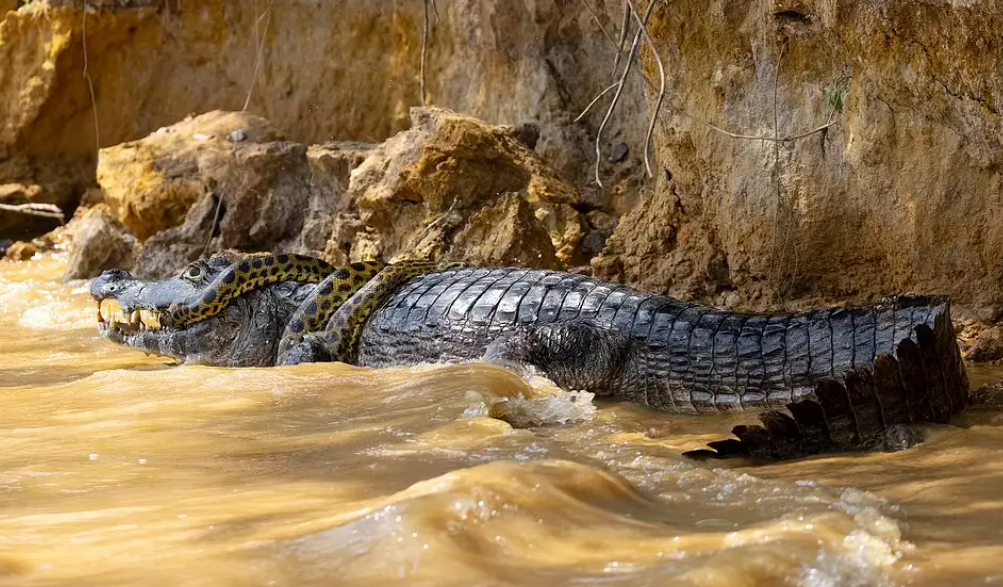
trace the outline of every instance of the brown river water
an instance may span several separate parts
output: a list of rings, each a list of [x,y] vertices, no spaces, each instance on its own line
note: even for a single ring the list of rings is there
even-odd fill
[[[679,453],[722,435],[749,416],[683,417],[562,392],[542,381],[526,382],[498,368],[478,364],[375,371],[334,364],[262,369],[232,369],[180,366],[105,342],[95,332],[96,309],[83,282],[60,284],[63,261],[57,255],[19,264],[0,261],[0,585],[193,585],[197,586],[308,585],[709,585],[714,586],[1003,585],[1003,413],[973,411],[957,426],[937,426],[926,443],[905,452],[827,457],[763,466],[740,462],[691,462]],[[975,384],[1002,378],[1003,369],[972,369]]]

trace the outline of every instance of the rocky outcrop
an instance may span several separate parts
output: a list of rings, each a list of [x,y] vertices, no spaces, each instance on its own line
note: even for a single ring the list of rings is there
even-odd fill
[[[270,250],[324,256],[336,264],[363,258],[446,258],[480,263],[562,267],[580,260],[579,247],[587,223],[574,206],[581,205],[578,190],[552,170],[523,143],[533,141],[532,129],[494,126],[448,110],[414,109],[414,127],[381,144],[333,143],[310,146],[276,139],[281,135],[261,119],[236,113],[211,112],[161,129],[144,139],[102,150],[98,166],[105,202],[89,221],[92,230],[75,230],[77,249],[97,247],[99,252],[82,252],[80,258],[98,263],[74,263],[73,276],[87,276],[121,258],[103,252],[113,243],[126,242],[121,230],[132,231],[142,243],[134,264],[139,275],[162,276],[207,253],[219,250]]]
[[[106,206],[99,205],[85,211],[67,227],[72,235],[73,246],[64,278],[68,280],[75,279],[83,279],[95,277],[108,268],[119,268],[128,270],[133,269],[138,242],[133,233],[110,214]]]
[[[1003,303],[1003,227],[998,214],[1003,185],[1000,164],[1003,159],[1003,54],[996,49],[1003,20],[1000,2],[864,2],[835,4],[820,0],[757,3],[675,2],[658,4],[650,28],[668,68],[668,105],[657,131],[658,174],[639,206],[622,218],[603,257],[593,264],[600,275],[689,298],[761,308],[875,298],[894,291],[950,293],[961,316],[999,316]],[[730,136],[700,121],[742,136],[799,137],[778,143]],[[657,88],[657,71],[649,53],[643,68]],[[615,21],[617,12],[610,9],[604,22]],[[830,121],[834,125],[810,134]]]
[[[234,179],[239,174],[235,168],[243,145],[282,140],[282,136],[263,119],[248,114],[213,111],[160,129],[142,139],[102,149],[97,164],[97,178],[111,213],[142,240],[168,228],[179,225],[194,202],[216,183]]]
[[[15,12],[0,11],[0,145],[0,184],[11,182],[49,187],[36,173],[16,177],[3,173],[3,159],[22,156],[37,170],[69,170],[68,217],[83,191],[94,184],[97,149],[136,140],[192,114],[214,109],[251,112],[272,121],[291,140],[304,144],[322,144],[336,139],[377,143],[410,126],[409,108],[420,104],[418,72],[422,32],[422,3],[363,0],[306,3],[284,0],[264,3],[199,0],[89,2],[85,39],[80,1],[37,0]],[[608,83],[609,71],[591,64],[611,62],[613,51],[587,12],[569,10],[551,0],[533,0],[517,3],[476,0],[438,5],[425,61],[428,101],[496,123],[534,122],[539,132],[537,150],[572,182],[586,177],[591,150],[590,131],[598,121],[575,125],[572,118]],[[644,131],[630,119],[615,120],[606,134],[610,141],[633,143]],[[621,103],[641,117],[645,101],[639,87],[629,90]],[[85,46],[88,77],[84,78]]]
[[[225,161],[218,166],[198,167],[189,180],[203,187],[201,195],[186,212],[183,223],[157,233],[143,243],[136,262],[137,273],[146,276],[163,276],[210,252],[227,249],[250,251],[268,250],[321,255],[332,229],[331,219],[339,210],[342,189],[335,176],[329,174],[333,149],[308,149],[305,145],[285,141],[255,142],[244,141],[230,145]]]
[[[532,266],[565,266],[577,260],[584,222],[574,206],[581,204],[577,189],[551,169],[519,140],[520,130],[489,125],[472,118],[441,109],[413,109],[413,127],[388,140],[353,172],[348,197],[357,209],[364,230],[355,232],[351,258],[380,257],[391,259],[402,256],[502,263],[520,263]],[[345,241],[338,233],[337,247]]]

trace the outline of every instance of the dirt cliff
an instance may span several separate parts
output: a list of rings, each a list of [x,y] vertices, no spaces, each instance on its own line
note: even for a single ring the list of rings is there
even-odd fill
[[[1003,65],[999,33],[1003,20],[1000,2],[877,2],[779,1],[762,3],[672,2],[658,6],[650,28],[666,62],[669,107],[660,120],[658,140],[659,173],[652,194],[621,222],[599,267],[600,273],[671,293],[763,306],[785,300],[862,299],[897,291],[945,292],[984,318],[997,319],[1002,311],[1003,225],[999,222]],[[794,140],[778,142],[735,138],[704,124],[700,119],[740,135],[795,137],[832,121],[833,126]],[[653,80],[657,71],[649,58],[644,69]]]
[[[646,42],[639,61],[648,83],[633,71],[602,138],[601,188],[592,182],[593,140],[613,92],[576,124],[575,116],[611,82],[623,2],[610,0],[505,2],[471,0],[439,4],[432,18],[426,66],[428,101],[497,124],[536,123],[540,132],[534,151],[581,190],[576,210],[589,218],[578,254],[590,259],[595,274],[652,290],[719,304],[760,308],[870,299],[894,291],[951,293],[962,315],[997,321],[1003,314],[1003,228],[1000,224],[1003,85],[1003,3],[999,1],[893,1],[776,0],[764,2],[681,0],[656,4],[648,26],[666,70],[666,101],[654,133],[654,178],[643,178],[644,134],[660,81],[651,48]],[[60,2],[7,14],[0,29],[0,103],[0,170],[13,169],[0,183],[27,186],[68,207],[94,179],[95,148],[137,139],[195,112],[247,109],[273,123],[290,140],[305,144],[348,139],[378,143],[409,127],[408,110],[421,102],[417,73],[421,49],[422,3],[358,0],[337,3],[174,1],[95,3],[85,20],[78,4]],[[83,24],[86,20],[88,69],[96,100],[99,142],[84,64]],[[535,211],[512,199],[513,208],[498,218],[533,219]]]

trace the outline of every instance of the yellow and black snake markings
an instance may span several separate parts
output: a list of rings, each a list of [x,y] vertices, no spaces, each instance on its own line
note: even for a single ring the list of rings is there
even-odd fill
[[[338,308],[328,321],[324,335],[325,345],[333,360],[348,363],[353,363],[357,349],[357,343],[363,327],[371,315],[385,303],[406,282],[412,278],[424,274],[464,267],[463,263],[424,261],[402,261],[386,267],[366,283]]]
[[[270,284],[288,281],[318,284],[312,293],[304,300],[293,314],[280,341],[279,356],[283,355],[302,342],[307,333],[324,331],[324,341],[334,359],[350,362],[354,355],[361,330],[368,318],[408,280],[421,274],[463,267],[462,263],[426,261],[403,261],[390,265],[374,260],[355,262],[343,267],[336,267],[316,258],[292,254],[254,254],[226,268],[198,292],[171,306],[164,314],[164,324],[176,328],[182,328],[217,315],[237,297]],[[203,261],[196,261],[181,276],[197,284],[205,270]]]
[[[386,265],[380,261],[368,260],[352,263],[345,267],[340,267],[336,269],[320,283],[311,295],[305,299],[290,319],[281,340],[279,350],[280,356],[302,341],[305,334],[322,330],[330,317],[345,301],[383,270]]]
[[[198,293],[172,305],[164,314],[165,324],[177,328],[185,327],[212,317],[227,307],[234,298],[269,284],[290,281],[309,283],[321,282],[338,269],[318,258],[292,254],[272,254],[262,253],[252,255],[226,268]],[[181,275],[196,281],[200,275],[198,267],[200,262],[195,262]]]

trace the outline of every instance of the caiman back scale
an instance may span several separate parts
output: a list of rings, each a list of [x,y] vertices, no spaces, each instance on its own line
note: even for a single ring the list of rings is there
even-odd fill
[[[136,329],[105,323],[100,330],[108,339],[148,351],[209,364],[254,365],[337,359],[375,368],[441,361],[484,360],[519,370],[535,369],[566,389],[583,389],[671,412],[698,413],[771,408],[760,417],[763,426],[739,426],[733,431],[739,438],[710,445],[721,456],[744,452],[781,457],[888,445],[903,423],[945,422],[967,404],[968,384],[954,335],[947,300],[935,297],[898,297],[870,306],[772,315],[728,312],[650,294],[583,276],[544,270],[467,268],[442,271],[427,263],[395,280],[375,281],[336,300],[343,305],[323,330],[298,335],[296,345],[261,339],[249,322],[244,329],[232,325],[265,312],[276,327],[268,330],[273,339],[298,306],[308,305],[315,286],[292,282],[264,285],[237,298],[217,315],[185,328]],[[95,281],[91,289],[96,300],[118,299],[126,316],[137,310],[165,311],[164,291],[183,276],[159,282],[142,282],[122,272],[110,272]],[[198,295],[229,264],[215,259],[201,282],[184,282],[177,295]],[[345,346],[345,319],[359,329]],[[217,322],[227,333],[226,339],[209,336]]]

